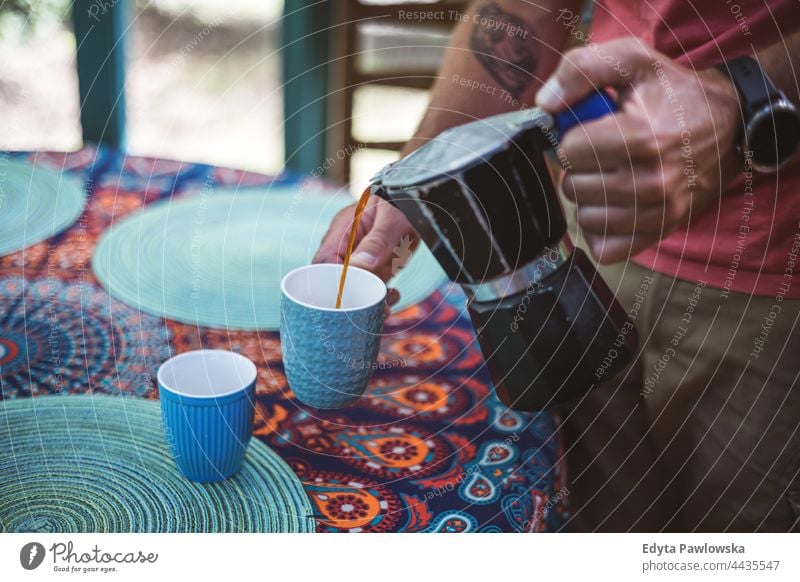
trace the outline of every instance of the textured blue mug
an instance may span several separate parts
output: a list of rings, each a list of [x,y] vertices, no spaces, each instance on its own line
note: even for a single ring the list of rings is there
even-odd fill
[[[241,355],[223,350],[198,350],[184,353],[169,359],[158,370],[159,394],[166,438],[180,472],[188,479],[199,482],[219,481],[234,475],[241,467],[253,428],[255,390],[257,370],[252,361]]]
[[[386,299],[386,287],[382,280],[368,271],[351,266],[348,270],[341,308],[335,309],[342,264],[316,264],[299,268],[287,274],[282,280],[281,325],[280,330],[282,355],[288,384],[298,399],[310,406],[323,409],[341,408],[351,403],[365,392],[379,351]]]

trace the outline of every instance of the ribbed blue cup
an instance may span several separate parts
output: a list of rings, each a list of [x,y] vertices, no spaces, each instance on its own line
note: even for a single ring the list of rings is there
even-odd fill
[[[158,381],[164,431],[175,461],[181,473],[191,481],[208,482],[223,480],[237,473],[241,467],[253,428],[256,376],[256,367],[249,359],[236,353],[220,350],[198,350],[181,354],[168,360],[158,369]]]
[[[384,317],[386,287],[378,277],[367,271],[354,267],[349,267],[341,310],[334,308],[342,266],[333,264],[317,264],[296,269],[285,276],[282,282],[281,323],[280,331],[282,356],[288,384],[298,399],[310,406],[322,409],[332,409],[347,406],[363,394],[367,388],[379,350]]]

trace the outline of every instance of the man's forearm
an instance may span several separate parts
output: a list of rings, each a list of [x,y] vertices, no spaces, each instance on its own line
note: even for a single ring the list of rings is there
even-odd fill
[[[522,2],[518,0],[482,0],[474,3],[456,27],[441,68],[438,79],[433,88],[429,108],[413,139],[406,146],[402,154],[409,153],[447,128],[476,119],[533,105],[534,97],[541,84],[555,68],[570,32],[576,30],[572,16],[579,15],[581,0],[541,0],[536,3]]]

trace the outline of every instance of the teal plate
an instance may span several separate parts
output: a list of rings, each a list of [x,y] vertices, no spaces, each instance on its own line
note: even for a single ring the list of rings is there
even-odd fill
[[[278,330],[280,322],[280,281],[284,275],[295,268],[309,264],[334,214],[354,201],[349,197],[298,189],[271,189],[267,191],[206,191],[174,201],[167,200],[155,203],[110,227],[97,246],[93,259],[93,269],[98,279],[115,298],[142,311],[191,324],[242,330]],[[389,283],[402,294],[396,310],[423,300],[446,281],[446,276],[428,249],[422,245],[414,254],[406,267]]]
[[[18,160],[2,160],[0,164],[0,257],[9,254],[56,235],[74,224],[85,208],[86,194],[80,181],[66,174]]]
[[[0,532],[104,533],[109,532],[313,532],[312,507],[298,478],[278,455],[257,439],[252,438],[242,470],[236,476],[215,484],[196,484],[179,475],[163,435],[158,402],[112,396],[82,395],[78,396],[48,396],[5,401],[0,408]]]

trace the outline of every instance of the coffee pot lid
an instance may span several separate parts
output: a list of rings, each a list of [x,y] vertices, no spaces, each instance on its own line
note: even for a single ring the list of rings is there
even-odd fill
[[[451,128],[443,132],[408,156],[384,168],[371,181],[381,183],[384,188],[395,189],[413,188],[451,178],[458,174],[478,164],[489,163],[493,155],[506,148],[532,129],[537,129],[545,140],[554,123],[553,117],[537,108],[496,115]]]

